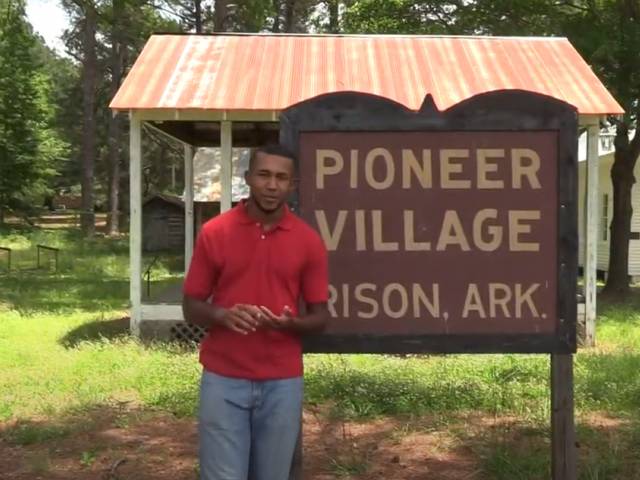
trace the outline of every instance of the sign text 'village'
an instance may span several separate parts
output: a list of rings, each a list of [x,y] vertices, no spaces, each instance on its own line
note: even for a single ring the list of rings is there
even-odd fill
[[[557,184],[557,134],[553,132],[465,132],[303,132],[300,137],[301,170],[300,201],[302,215],[319,231],[329,249],[331,274],[330,307],[332,332],[376,331],[399,334],[422,333],[549,333],[555,329],[556,292]]]

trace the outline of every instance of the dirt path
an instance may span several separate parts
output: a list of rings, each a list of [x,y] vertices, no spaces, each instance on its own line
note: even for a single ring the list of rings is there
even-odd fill
[[[195,480],[197,476],[196,444],[196,425],[194,419],[177,419],[165,414],[128,412],[125,416],[107,412],[95,412],[78,432],[55,439],[19,447],[4,434],[0,438],[0,480],[64,480]],[[477,462],[471,451],[442,429],[427,428],[427,422],[403,422],[396,420],[378,420],[365,423],[346,422],[334,420],[309,408],[305,413],[304,424],[305,459],[304,463],[305,479],[330,480],[339,478],[401,480],[451,480],[480,479]],[[15,425],[5,425],[3,431],[15,430]]]

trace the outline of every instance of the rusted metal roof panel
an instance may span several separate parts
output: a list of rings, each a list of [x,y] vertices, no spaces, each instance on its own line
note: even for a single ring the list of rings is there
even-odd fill
[[[575,105],[580,114],[622,114],[623,110],[566,38],[391,36],[199,35],[153,35],[149,40],[110,105],[116,110],[145,109],[181,110],[192,109],[239,111],[282,110],[294,104],[326,93],[352,91],[382,96],[404,105],[411,110],[418,110],[427,94],[431,94],[437,107],[442,110],[476,94],[501,89],[523,89],[551,96]]]

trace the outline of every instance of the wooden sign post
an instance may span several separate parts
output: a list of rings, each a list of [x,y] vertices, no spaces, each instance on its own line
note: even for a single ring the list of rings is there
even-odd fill
[[[331,321],[325,334],[305,339],[306,352],[363,353],[552,353],[553,479],[575,480],[575,445],[573,419],[572,353],[576,350],[577,202],[577,113],[574,107],[555,99],[524,91],[499,91],[474,97],[440,113],[428,95],[420,112],[412,112],[386,99],[357,93],[332,94],[295,105],[281,115],[281,142],[298,154],[300,183],[293,208],[322,235],[329,252]]]
[[[552,413],[552,480],[577,480],[577,457],[574,420],[573,379],[573,356],[569,354],[551,354],[551,391]]]

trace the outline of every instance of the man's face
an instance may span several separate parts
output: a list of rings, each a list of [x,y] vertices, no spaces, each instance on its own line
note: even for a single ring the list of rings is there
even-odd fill
[[[271,213],[279,209],[285,202],[294,187],[294,169],[293,160],[289,158],[272,154],[258,153],[251,168],[245,175],[245,179],[250,189],[250,194],[256,205],[259,209],[266,213]]]

